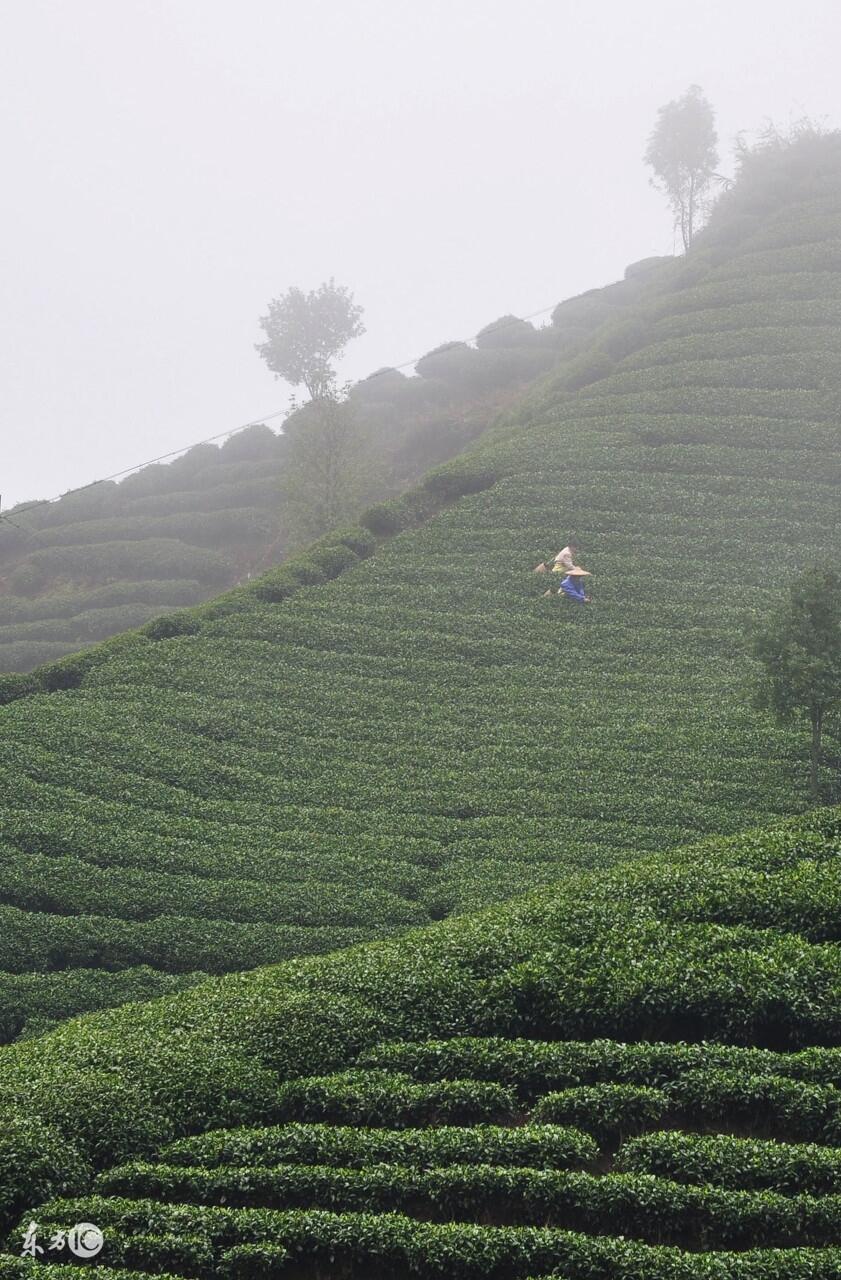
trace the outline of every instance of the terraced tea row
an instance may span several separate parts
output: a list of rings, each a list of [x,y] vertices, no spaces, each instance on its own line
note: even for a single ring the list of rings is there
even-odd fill
[[[11,1229],[0,1276],[69,1280],[61,1234],[85,1220],[105,1233],[93,1280],[296,1276],[303,1280],[547,1280],[837,1280],[841,1272],[841,958],[837,811],[664,853],[666,846],[804,805],[799,737],[773,729],[744,705],[744,617],[774,603],[789,567],[838,552],[839,389],[841,153],[833,139],[753,162],[685,263],[636,267],[626,282],[559,307],[553,327],[570,342],[570,358],[467,457],[258,582],[36,678],[31,685],[2,686],[2,769],[11,797],[1,816],[6,1032],[41,1030],[45,1019],[169,983],[189,989],[77,1019],[0,1051],[0,1209]],[[597,600],[582,610],[545,597],[531,566],[558,546],[559,529],[579,528]],[[357,940],[368,931],[402,934],[203,983],[198,972]],[[37,1262],[18,1256],[31,1224],[47,1246]],[[408,927],[484,901],[485,910],[423,928]],[[505,904],[499,898],[552,879],[554,884]]]
[[[3,1034],[8,1037],[78,1010],[143,994],[214,973],[360,941],[508,896],[561,875],[799,810],[806,802],[805,745],[795,731],[781,732],[746,706],[743,628],[749,614],[772,607],[790,568],[840,550],[837,346],[841,340],[841,279],[830,217],[841,201],[839,175],[808,190],[786,189],[787,206],[751,212],[743,196],[739,237],[727,209],[686,262],[558,308],[557,331],[586,319],[602,372],[574,392],[566,367],[506,416],[469,457],[405,500],[368,513],[369,530],[344,531],[294,578],[281,572],[196,614],[176,636],[129,643],[92,662],[78,689],[18,700],[2,710],[1,904],[7,939],[0,955]],[[547,598],[529,570],[577,527],[594,577],[595,603],[582,611]],[[794,920],[752,880],[753,913],[736,883],[737,916],[757,928]],[[835,937],[831,889],[827,904],[809,937]],[[707,903],[708,919],[731,922],[723,899]]]
[[[169,608],[191,606],[256,573],[284,555],[303,535],[289,519],[283,483],[290,464],[287,448],[291,432],[309,429],[306,405],[276,434],[261,424],[236,433],[219,449],[207,443],[190,449],[170,465],[147,465],[119,483],[101,482],[70,492],[55,503],[20,503],[0,525],[0,672],[29,671],[90,643],[145,624]],[[570,345],[570,336],[549,325],[540,330],[509,315],[483,329],[474,348],[462,343],[448,344],[418,361],[417,375],[409,378],[395,370],[383,370],[351,388],[350,404],[378,466],[371,472],[367,501],[386,498],[419,477],[429,467],[458,453],[500,410],[516,400],[519,391],[555,365]]]
[[[93,1222],[104,1234],[102,1280],[158,1274],[209,1280],[232,1276],[397,1277],[521,1280],[553,1273],[578,1280],[722,1280],[836,1277],[841,1259],[841,1024],[836,997],[841,977],[837,919],[839,813],[827,809],[797,822],[573,877],[549,890],[393,938],[196,986],[173,997],[90,1016],[0,1053],[0,1170],[16,1168],[6,1199],[9,1255],[17,1254],[29,1224],[46,1243],[78,1222]],[[27,1263],[10,1255],[6,1275],[27,1275]],[[60,1280],[47,1252],[33,1267]]]

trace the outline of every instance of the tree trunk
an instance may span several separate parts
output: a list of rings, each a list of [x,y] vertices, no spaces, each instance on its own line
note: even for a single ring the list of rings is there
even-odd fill
[[[812,733],[810,756],[810,787],[812,798],[816,800],[819,799],[819,769],[822,734],[822,709],[812,707],[811,715]]]

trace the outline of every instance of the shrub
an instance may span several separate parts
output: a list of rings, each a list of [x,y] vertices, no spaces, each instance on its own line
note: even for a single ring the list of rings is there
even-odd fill
[[[283,445],[283,438],[275,433],[271,428],[264,424],[254,424],[233,434],[224,442],[218,451],[218,458],[221,463],[248,461],[261,461],[275,457]]]
[[[724,1134],[700,1135],[677,1132],[659,1132],[646,1134],[626,1142],[617,1154],[616,1167],[631,1172],[655,1174],[679,1183],[712,1184],[735,1190],[770,1190],[788,1194],[828,1195],[836,1193],[841,1181],[841,1151],[817,1145],[739,1138]]]
[[[40,689],[48,692],[79,687],[86,675],[98,666],[109,661],[113,657],[121,657],[141,647],[147,639],[136,632],[128,632],[111,638],[89,648],[36,669],[34,675]]]
[[[461,341],[444,343],[419,359],[415,366],[416,374],[422,378],[471,386],[477,352]]]
[[[6,1112],[0,1120],[0,1222],[47,1198],[80,1193],[87,1184],[91,1174],[90,1166],[66,1135],[36,1117]]]
[[[443,501],[451,501],[465,495],[481,492],[490,488],[495,484],[499,476],[493,467],[477,455],[469,455],[465,458],[435,469],[424,479],[424,487]]]
[[[428,491],[422,488],[407,491],[403,496],[369,507],[360,517],[360,523],[367,529],[378,536],[389,536],[422,522],[436,511],[436,502]]]
[[[408,525],[408,514],[400,499],[390,501],[377,504],[365,510],[360,517],[360,523],[377,536],[387,536],[397,533]]]
[[[201,628],[201,621],[192,614],[185,611],[159,616],[143,626],[140,631],[151,640],[159,640],[184,635],[192,635],[198,633]]]
[[[505,350],[515,347],[531,347],[535,341],[536,332],[532,324],[509,314],[483,327],[476,336],[476,345],[478,349]]]
[[[37,691],[39,684],[37,677],[31,674],[26,675],[10,674],[0,674],[0,705],[7,704]]]
[[[572,1127],[543,1124],[527,1124],[511,1128],[479,1123],[469,1128],[440,1125],[432,1128],[372,1129],[319,1123],[309,1124],[294,1123],[265,1128],[216,1131],[174,1142],[161,1152],[162,1161],[171,1165],[212,1167],[223,1165],[249,1165],[310,1164],[360,1168],[370,1164],[391,1163],[407,1167],[420,1167],[474,1164],[561,1169],[580,1168],[596,1160],[599,1148],[590,1136]]]
[[[282,564],[278,569],[270,570],[248,585],[244,590],[251,596],[261,601],[272,603],[280,602],[296,594],[303,584],[300,579],[287,564]]]
[[[594,351],[605,355],[612,361],[624,360],[629,354],[647,346],[650,341],[650,327],[643,317],[635,316],[624,318],[618,318],[608,323],[599,331],[594,340]]]
[[[565,392],[574,392],[608,377],[614,370],[615,362],[606,351],[590,350],[567,362],[552,379],[553,390]]]
[[[360,525],[341,530],[332,535],[330,539],[331,544],[346,546],[360,558],[364,558],[372,554],[377,545],[377,539],[373,533]]]
[[[501,1085],[471,1081],[450,1081],[427,1085],[416,1084],[406,1077],[378,1072],[349,1072],[344,1074],[291,1081],[281,1086],[275,1110],[276,1118],[284,1120],[368,1124],[396,1127],[420,1124],[461,1124],[495,1120],[509,1116],[513,1108],[513,1095]]]
[[[390,404],[399,401],[405,389],[407,378],[403,373],[393,367],[382,367],[353,385],[350,392],[351,399],[366,404]]]
[[[602,1084],[578,1087],[551,1093],[540,1099],[533,1113],[534,1121],[573,1125],[590,1133],[600,1142],[619,1143],[625,1138],[662,1122],[669,1109],[669,1099],[662,1091],[645,1087],[620,1084]]]
[[[649,276],[652,272],[660,272],[669,268],[676,260],[670,255],[664,256],[654,256],[645,258],[628,265],[625,270],[624,279],[632,279]]]
[[[359,557],[351,548],[345,545],[315,547],[309,554],[309,559],[315,567],[321,571],[326,581],[335,578],[358,562]]]

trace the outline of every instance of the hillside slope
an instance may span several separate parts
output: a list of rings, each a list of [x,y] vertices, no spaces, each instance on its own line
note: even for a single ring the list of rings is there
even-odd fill
[[[26,1227],[34,1221],[42,1242],[77,1222],[95,1223],[105,1236],[94,1280],[141,1280],[142,1275],[357,1280],[514,1280],[551,1274],[577,1280],[832,1280],[841,1275],[841,952],[838,867],[839,812],[826,810],[799,821],[602,871],[572,875],[561,885],[399,938],[208,982],[187,993],[73,1020],[48,1036],[0,1050],[0,1192],[7,1221],[17,1214],[0,1277],[69,1275],[18,1256]]]
[[[839,551],[841,280],[837,239],[841,193],[838,146],[819,147],[802,173],[763,171],[735,193],[691,259],[655,275],[621,325],[610,319],[594,332],[593,346],[463,460],[405,499],[367,513],[368,525],[299,567],[295,595],[285,570],[194,615],[191,634],[133,638],[76,668],[75,689],[23,697],[0,710],[3,779],[0,1022],[6,1039],[60,1017],[224,972],[374,937],[552,882],[567,868],[595,866],[796,811],[807,804],[801,738],[777,730],[745,705],[741,630],[746,613],[774,602],[787,566]],[[598,599],[585,610],[543,598],[529,568],[556,548],[571,524],[582,536]],[[449,485],[449,499],[419,525],[424,499]],[[600,378],[572,390],[596,366]]]
[[[279,560],[296,539],[284,517],[282,483],[288,462],[287,437],[262,424],[243,429],[220,446],[197,445],[171,463],[146,466],[119,482],[100,482],[72,491],[53,503],[21,503],[0,519],[0,672],[24,671],[149,620],[167,609],[194,605]],[[369,487],[368,501],[385,498],[418,478],[429,467],[457,453],[498,413],[580,341],[588,325],[535,327],[513,317],[503,317],[481,330],[475,348],[451,342],[421,358],[411,378],[395,370],[381,370],[351,387],[349,401],[378,458],[378,470]],[[286,420],[285,430],[306,429],[306,405]]]

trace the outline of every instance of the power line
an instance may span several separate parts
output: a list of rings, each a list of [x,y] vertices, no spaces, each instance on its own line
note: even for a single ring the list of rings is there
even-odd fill
[[[248,422],[187,446],[182,447],[88,483],[71,489],[53,498],[39,500],[14,509],[15,516],[45,505],[49,505],[69,495],[85,491],[98,485],[119,479],[133,472],[177,456],[201,445],[215,442],[244,430],[252,426],[259,425],[288,413],[287,409],[275,411],[262,417],[253,419]],[[0,518],[8,520],[8,515]]]
[[[204,444],[211,444],[249,428],[289,414],[289,408],[278,410],[194,443],[171,451],[80,486],[75,487],[51,498],[41,499],[13,509],[16,517],[29,511],[53,504],[62,498],[85,491],[99,485],[120,479],[134,472],[170,459]],[[495,333],[510,325],[524,323],[553,311],[556,303],[522,317],[513,317],[483,328],[480,333],[489,329]],[[397,365],[385,367],[358,381],[367,383],[376,377],[415,366],[424,356],[419,356]],[[478,333],[466,339],[456,340],[445,346],[454,346],[461,342],[468,343],[478,338]],[[0,513],[0,522],[15,524],[8,516]],[[14,526],[24,531],[23,526]]]

